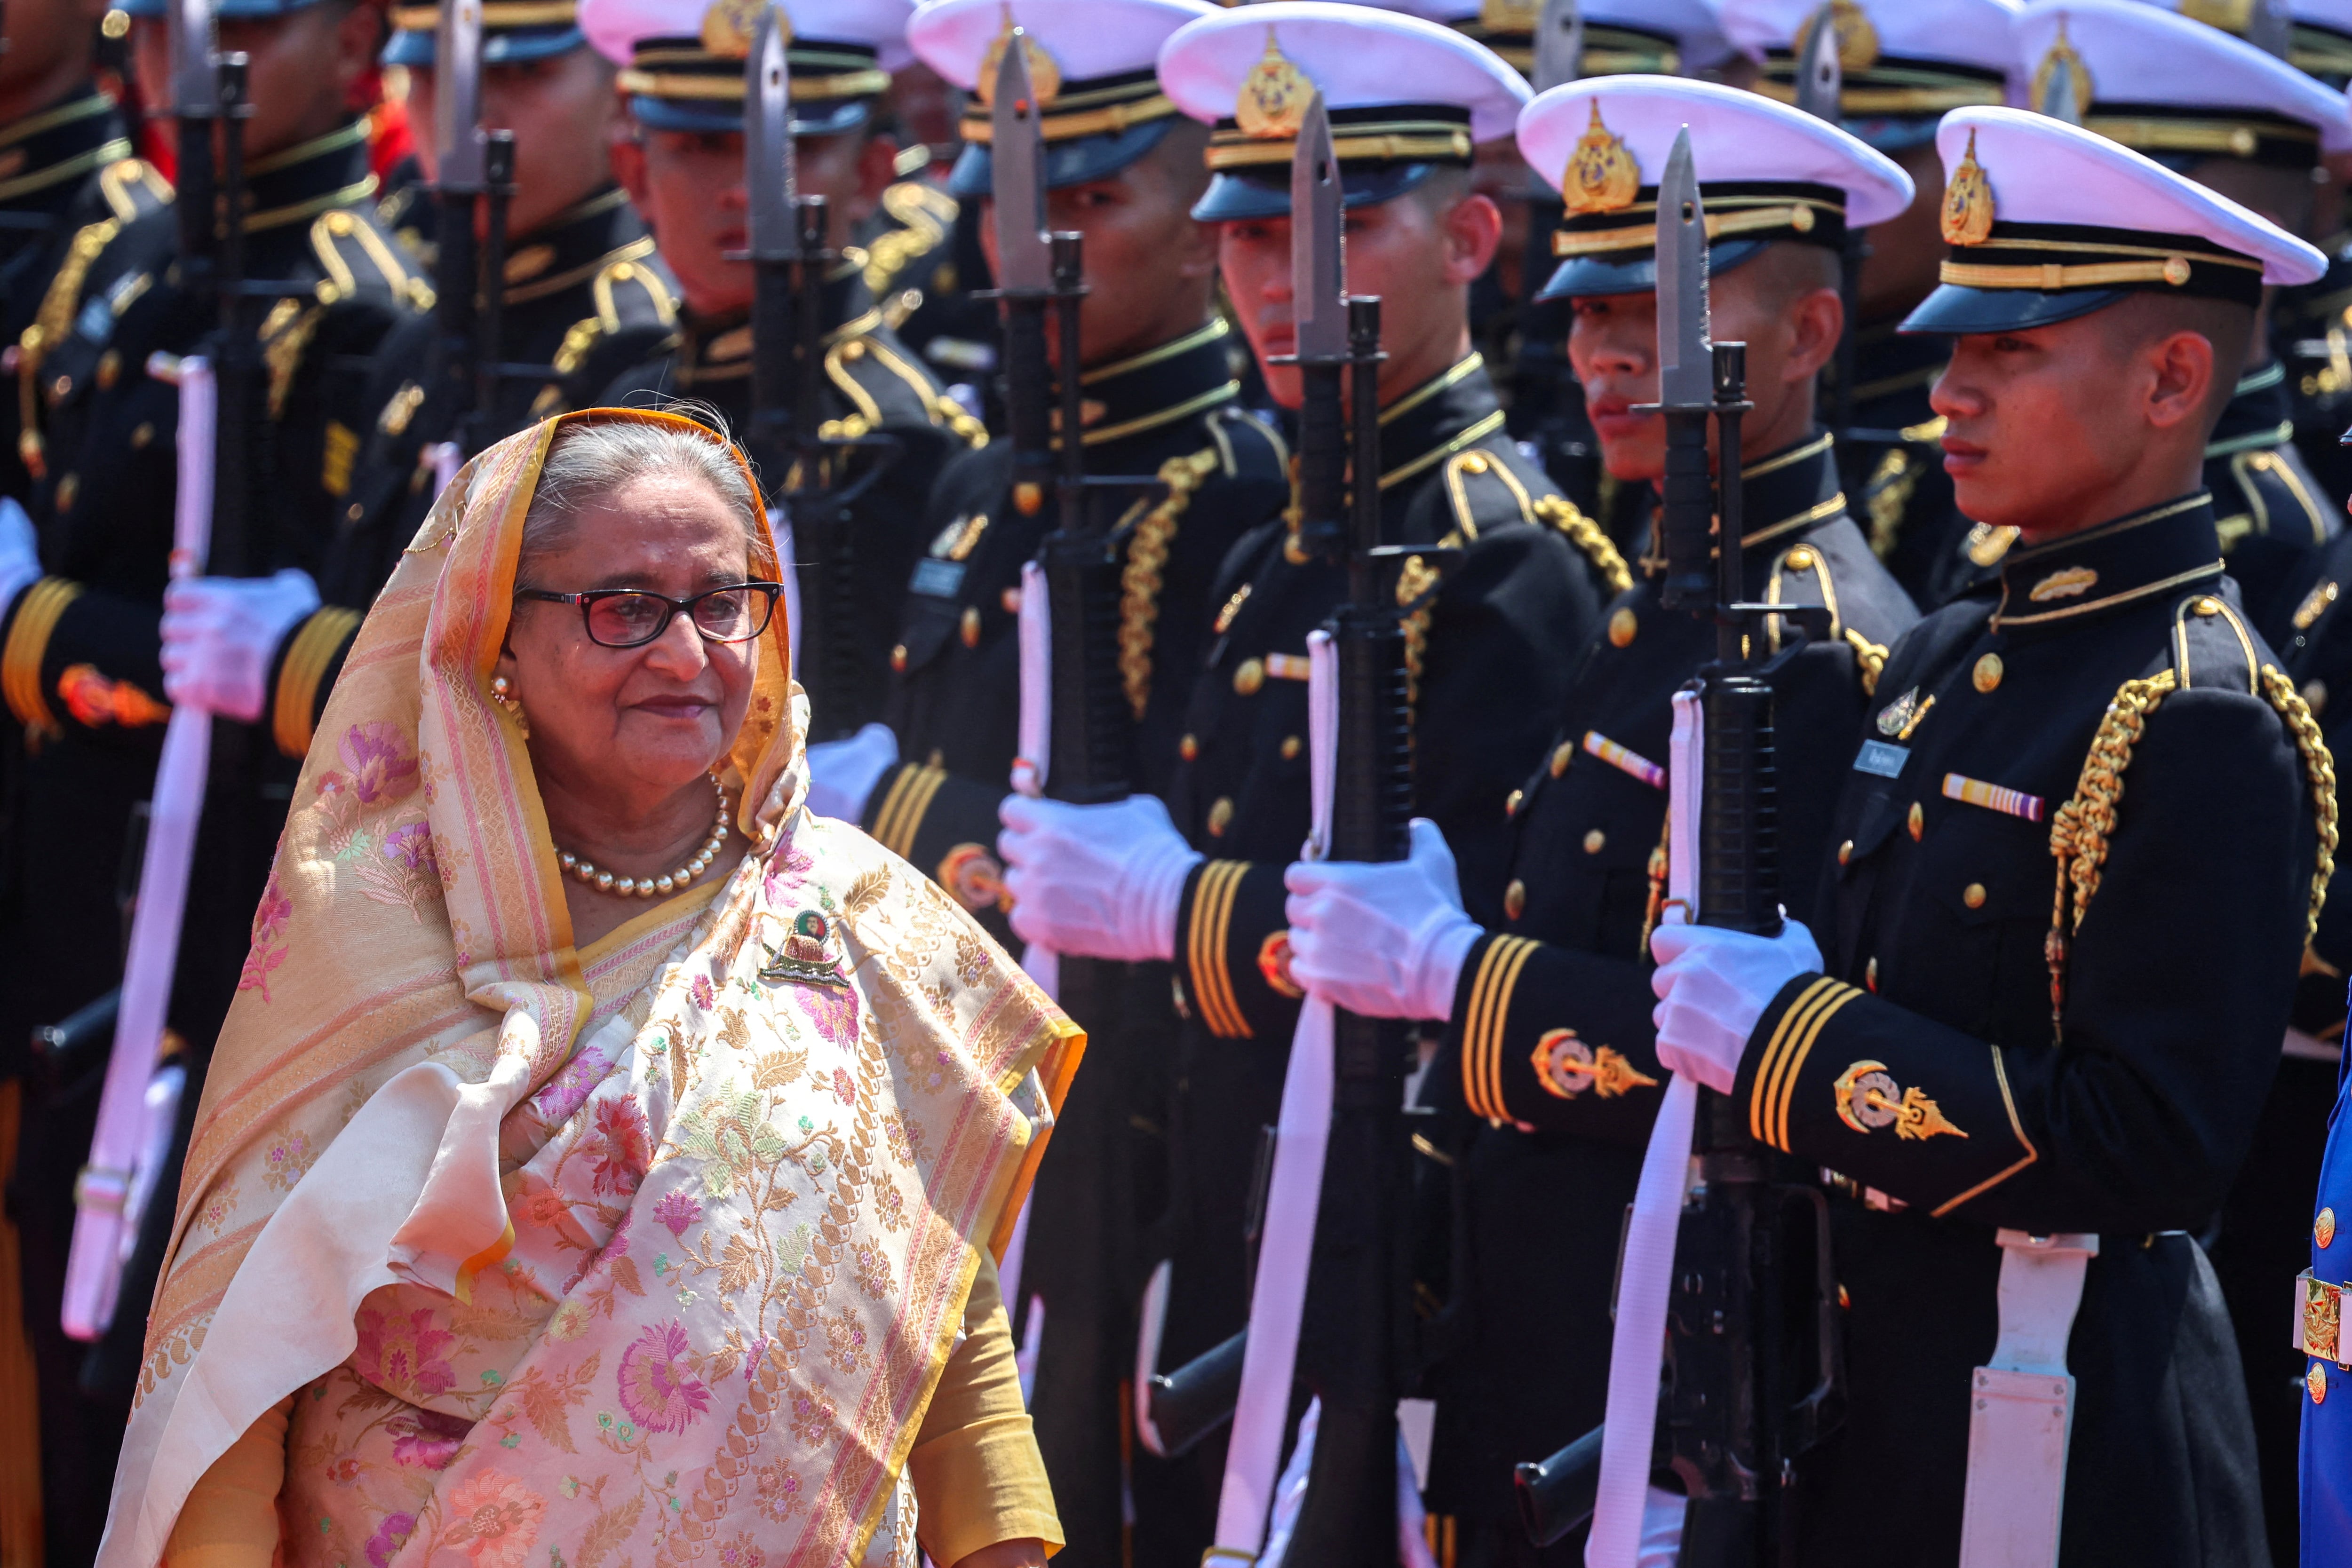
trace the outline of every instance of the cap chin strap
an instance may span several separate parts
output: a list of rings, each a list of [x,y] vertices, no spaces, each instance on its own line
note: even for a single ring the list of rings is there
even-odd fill
[[[1990,1364],[1975,1368],[1959,1568],[2056,1568],[2075,1380],[2066,1370],[2066,1348],[2084,1291],[2087,1261],[2099,1250],[2096,1234],[2067,1233],[2039,1237],[2003,1228],[1996,1236],[2004,1254],[1998,1285],[1999,1338]]]

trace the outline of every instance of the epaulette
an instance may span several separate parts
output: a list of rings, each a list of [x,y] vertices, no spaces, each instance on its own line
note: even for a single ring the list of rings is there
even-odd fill
[[[551,361],[560,380],[545,384],[533,401],[530,416],[536,421],[577,404],[583,380],[590,396],[617,377],[625,365],[609,367],[609,373],[599,374],[593,363],[609,344],[620,340],[619,351],[629,364],[643,360],[657,341],[672,337],[677,321],[677,298],[665,274],[634,245],[608,258],[590,284],[595,313],[571,325]]]
[[[929,424],[951,431],[974,451],[988,444],[985,428],[944,394],[928,372],[895,350],[888,341],[868,331],[839,336],[828,347],[824,366],[830,380],[852,403],[854,412],[838,421],[825,423],[824,434],[853,439],[884,426],[887,417],[873,392],[859,379],[857,367],[872,367],[890,377],[910,394]]]
[[[311,250],[325,276],[313,289],[319,304],[330,308],[355,299],[373,299],[422,311],[433,308],[436,296],[428,280],[412,270],[395,245],[361,213],[349,208],[338,208],[320,214],[311,224],[309,235]]]
[[[1136,720],[1142,720],[1151,688],[1153,643],[1163,570],[1181,520],[1197,489],[1223,469],[1223,455],[1216,446],[1163,462],[1156,476],[1167,494],[1133,523],[1122,570],[1118,664],[1124,692]]]
[[[1517,521],[1532,524],[1535,520],[1534,497],[1505,462],[1487,451],[1473,448],[1451,455],[1441,471],[1454,524],[1444,542],[1448,545],[1475,543],[1481,532],[1479,507],[1472,501],[1470,479],[1486,479],[1491,483],[1482,487],[1496,493],[1509,505],[1508,514],[1499,505],[1486,521],[1490,524],[1515,513]]]
[[[112,217],[124,225],[169,207],[174,197],[173,188],[158,172],[142,159],[133,157],[116,160],[99,171],[97,187]]]
[[[2216,528],[2226,547],[2249,533],[2265,536],[2279,533],[2284,523],[2287,536],[2301,538],[2306,529],[2314,543],[2324,543],[2327,537],[2327,514],[2280,445],[2293,432],[2289,424],[2275,444],[2229,454],[2230,472],[2244,503],[2245,510],[2219,519]],[[2299,520],[2273,517],[2273,500],[2294,506],[2302,514]]]
[[[1538,497],[1534,503],[1535,517],[1565,536],[1570,544],[1586,556],[1612,594],[1625,591],[1633,585],[1631,569],[1607,533],[1564,496]]]
[[[2186,595],[2175,605],[2167,667],[2125,682],[2108,706],[2085,757],[2074,796],[2053,815],[2049,844],[2057,866],[2057,890],[2045,952],[2051,975],[2053,1022],[2062,1009],[2066,953],[2098,888],[2127,768],[2148,718],[2172,692],[2192,688],[2195,677],[2192,642],[2219,641],[2234,654],[2232,677],[2275,709],[2294,741],[2312,794],[2318,848],[2307,904],[2306,947],[2315,934],[2333,871],[2338,831],[2334,766],[2318,723],[2292,681],[2275,665],[2258,662],[2253,642],[2239,613],[2220,595]],[[2227,628],[2227,641],[2213,627]]]
[[[19,335],[17,361],[20,423],[19,458],[36,479],[44,476],[46,465],[40,430],[42,369],[46,357],[64,343],[86,311],[84,291],[101,258],[125,233],[148,235],[160,258],[169,251],[168,221],[173,188],[142,160],[124,157],[100,169],[96,186],[110,215],[77,229],[47,287],[33,322]],[[153,271],[134,267],[107,290],[102,316],[109,327],[153,285]]]
[[[1233,402],[1211,413],[1205,426],[1218,451],[1223,472],[1231,478],[1263,478],[1276,484],[1287,484],[1290,466],[1290,451],[1279,430],[1258,414]]]
[[[1917,486],[1935,460],[1930,449],[1938,446],[1948,423],[1941,416],[1895,431],[1898,443],[1887,446],[1861,490],[1869,546],[1882,560],[1888,559],[1898,543],[1901,526]]]
[[[899,227],[885,231],[866,243],[863,278],[876,299],[888,298],[907,267],[945,243],[960,213],[957,202],[946,193],[919,180],[907,180],[887,186],[881,197],[882,209]]]

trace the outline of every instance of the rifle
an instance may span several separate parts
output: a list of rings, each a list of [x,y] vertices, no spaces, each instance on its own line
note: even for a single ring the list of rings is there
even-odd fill
[[[1677,1082],[1654,1133],[1620,1280],[1610,1422],[1549,1459],[1517,1469],[1522,1519],[1539,1545],[1557,1541],[1602,1501],[1592,1536],[1596,1564],[1632,1563],[1640,1502],[1622,1503],[1656,1468],[1671,1469],[1690,1498],[1679,1560],[1689,1568],[1752,1568],[1793,1562],[1795,1461],[1834,1430],[1843,1411],[1843,1367],[1826,1201],[1819,1187],[1748,1135],[1739,1106],[1728,1097]],[[1697,922],[1771,936],[1780,930],[1771,677],[1806,645],[1801,624],[1769,664],[1750,656],[1780,607],[1743,601],[1740,418],[1746,410],[1744,344],[1708,342],[1706,225],[1685,131],[1677,139],[1659,190],[1658,298],[1662,414],[1668,427],[1661,530],[1667,571],[1661,596],[1667,609],[1712,615],[1717,626],[1717,656],[1677,698],[1673,873]],[[1643,1225],[1643,1211],[1658,1212],[1661,1182],[1680,1210],[1670,1254]],[[1667,1358],[1663,1392],[1650,1375],[1661,1308]],[[1709,478],[1708,423],[1718,428],[1717,486]],[[1635,1416],[1627,1433],[1614,1431],[1621,1408]],[[1607,1460],[1612,1448],[1633,1476]]]
[[[1843,125],[1843,71],[1832,8],[1823,6],[1796,41],[1794,52],[1796,108],[1833,126]],[[1849,227],[1842,251],[1841,290],[1843,321],[1833,361],[1831,429],[1841,442],[1851,432],[1858,342],[1859,285],[1861,264],[1870,250],[1861,229]]]
[[[727,258],[749,261],[754,269],[752,409],[746,443],[765,466],[786,476],[769,499],[780,516],[779,553],[797,580],[796,607],[807,630],[795,645],[814,648],[812,741],[846,737],[869,709],[867,662],[860,650],[853,506],[882,476],[900,443],[878,432],[852,437],[827,433],[823,414],[826,332],[825,280],[840,253],[828,246],[829,204],[824,196],[800,194],[791,116],[786,35],[772,5],[762,6],[746,66],[746,179],[749,248]],[[845,486],[833,483],[839,457],[859,448],[882,455],[863,476]]]
[[[454,426],[463,453],[477,453],[485,405],[476,368],[487,360],[478,338],[480,301],[496,298],[496,288],[484,289],[481,249],[476,229],[478,204],[488,183],[484,135],[479,125],[481,0],[446,0],[440,7],[435,53],[436,173],[433,190],[438,213],[435,277],[441,376],[457,417]]]

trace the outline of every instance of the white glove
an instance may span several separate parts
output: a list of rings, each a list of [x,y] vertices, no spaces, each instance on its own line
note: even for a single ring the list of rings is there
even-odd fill
[[[883,775],[898,761],[898,747],[894,733],[884,724],[871,722],[848,739],[814,744],[807,747],[809,785],[805,803],[813,813],[856,824],[860,821],[873,789]]]
[[[37,538],[31,520],[20,503],[13,497],[0,497],[0,617],[5,617],[16,596],[42,576],[37,553]]]
[[[1652,936],[1652,950],[1660,966],[1652,976],[1653,991],[1660,999],[1653,1013],[1659,1061],[1670,1069],[1720,1092],[1731,1092],[1753,1028],[1768,1005],[1791,977],[1823,969],[1822,956],[1807,927],[1784,913],[1784,927],[1778,938],[1767,938],[1718,927],[1689,925],[1662,925]]]
[[[1285,875],[1293,977],[1312,995],[1360,1016],[1444,1020],[1451,1011],[1461,967],[1482,930],[1464,912],[1455,862],[1439,827],[1426,819],[1412,820],[1410,858],[1396,862],[1302,862],[1291,864]]]
[[[217,716],[248,723],[259,719],[276,653],[285,634],[320,607],[321,601],[311,577],[299,569],[287,569],[268,579],[205,578],[171,584],[165,589],[161,661],[165,692],[173,704],[188,704]]]
[[[1012,925],[1024,941],[1068,955],[1132,961],[1171,958],[1174,952],[1176,919],[1186,876],[1204,857],[1188,846],[1157,797],[1139,794],[1114,804],[1082,806],[1012,795],[1000,805],[999,852],[1007,868],[1003,882],[1013,901]]]

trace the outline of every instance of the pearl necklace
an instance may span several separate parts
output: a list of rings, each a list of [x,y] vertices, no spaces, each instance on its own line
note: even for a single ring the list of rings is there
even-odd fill
[[[657,877],[630,878],[602,870],[587,860],[558,848],[558,859],[564,872],[597,891],[620,896],[647,898],[684,890],[708,870],[729,839],[731,831],[730,804],[723,785],[715,774],[711,779],[718,800],[718,811],[712,833],[691,860],[673,873]]]

